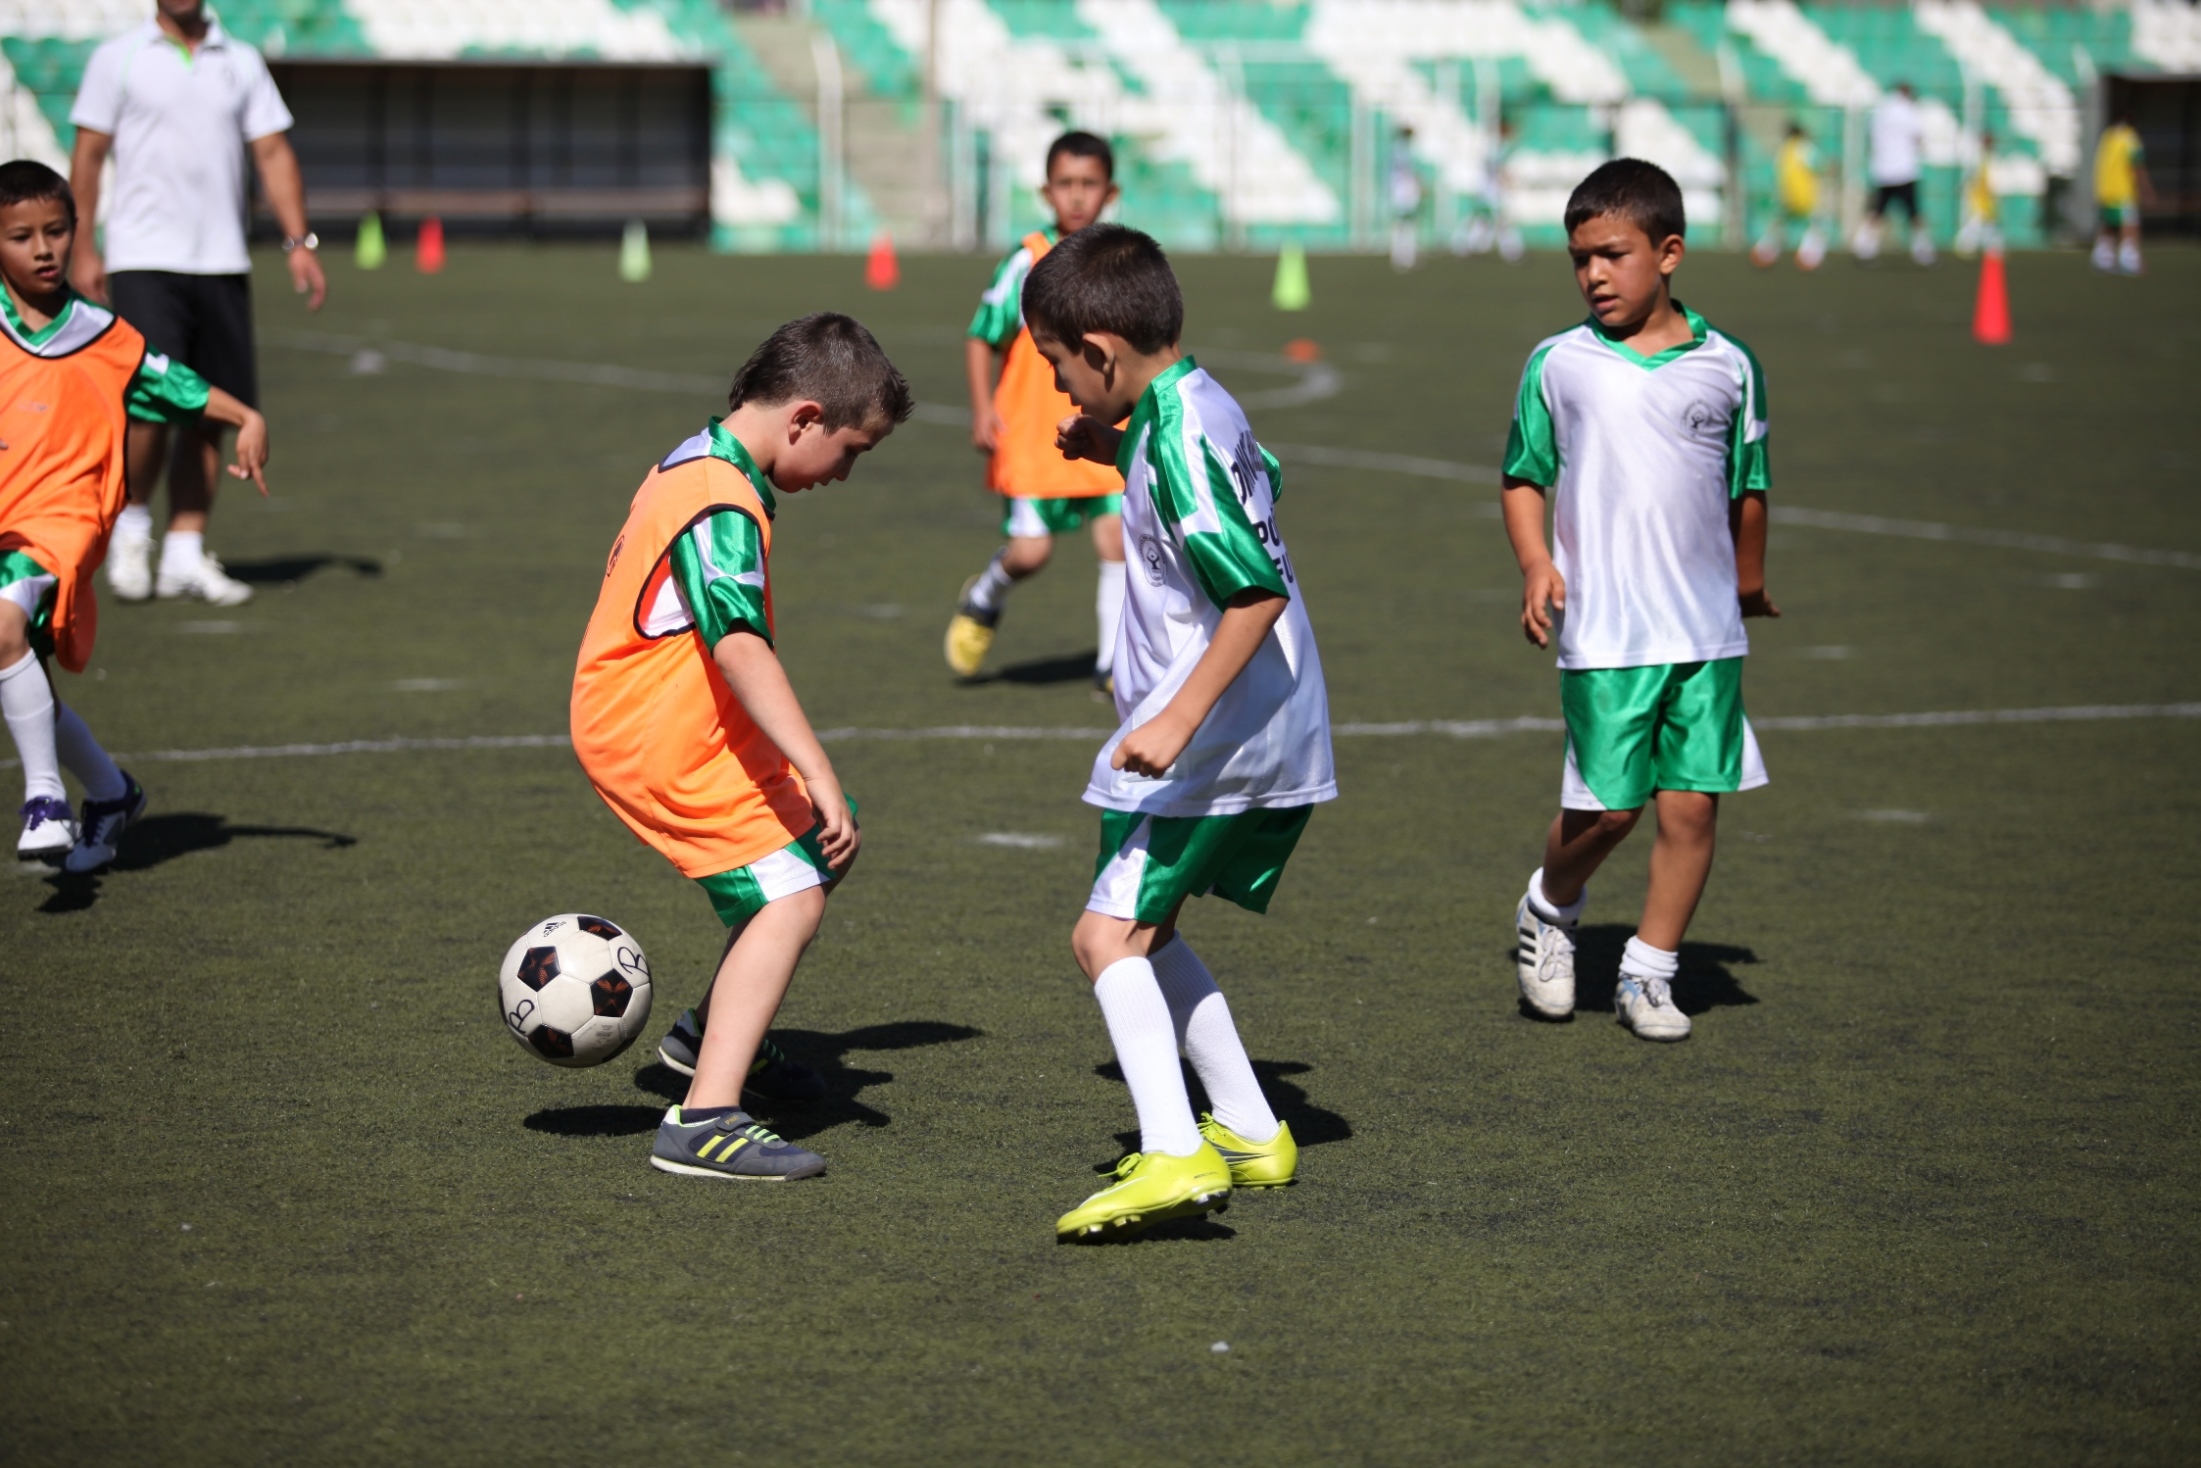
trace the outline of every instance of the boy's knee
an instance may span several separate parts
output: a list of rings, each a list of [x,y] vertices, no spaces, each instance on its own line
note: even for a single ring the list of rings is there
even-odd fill
[[[1051,537],[1014,537],[1009,540],[1002,562],[1004,568],[1011,576],[1020,578],[1037,572],[1045,567],[1051,559],[1053,545]]]
[[[1659,823],[1685,832],[1708,834],[1716,827],[1717,797],[1708,793],[1689,791],[1667,791],[1660,794],[1658,802]]]
[[[1596,814],[1596,829],[1600,836],[1614,840],[1622,839],[1632,832],[1641,819],[1642,807],[1627,810],[1606,810]]]
[[[11,667],[20,662],[30,651],[28,640],[28,622],[19,608],[10,602],[0,602],[0,667]]]

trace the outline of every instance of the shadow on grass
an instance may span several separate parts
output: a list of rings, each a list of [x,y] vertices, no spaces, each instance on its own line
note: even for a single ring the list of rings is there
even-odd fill
[[[1029,685],[1048,685],[1090,681],[1097,659],[1097,652],[1086,651],[1072,654],[1025,661],[964,680],[965,686],[978,686],[993,683],[1005,683]]]
[[[1678,1010],[1691,1017],[1719,1007],[1744,1006],[1761,1002],[1744,988],[1729,968],[1762,962],[1753,949],[1731,945],[1684,941],[1679,952],[1679,969],[1671,985]],[[1611,1013],[1618,984],[1618,965],[1635,928],[1620,923],[1581,927],[1577,935],[1577,970],[1576,1013]],[[1569,1023],[1572,1019],[1551,1020],[1535,1012],[1523,999],[1518,1008],[1524,1016],[1546,1023]],[[1511,963],[1516,955],[1509,948],[1506,959]]]
[[[336,568],[346,569],[363,578],[380,578],[384,572],[382,562],[371,558],[323,553],[226,563],[224,569],[232,578],[253,585],[296,583],[323,569]]]
[[[131,873],[150,869],[182,856],[223,847],[238,839],[282,839],[315,841],[325,849],[342,849],[357,845],[357,838],[316,828],[229,824],[225,816],[201,812],[160,813],[142,819],[124,834],[109,873]],[[79,876],[57,871],[49,880],[54,892],[39,909],[50,914],[86,910],[98,901],[104,874]]]
[[[1290,1127],[1296,1143],[1303,1149],[1348,1139],[1355,1133],[1349,1121],[1340,1114],[1314,1104],[1301,1086],[1286,1078],[1308,1073],[1314,1068],[1306,1062],[1251,1059],[1251,1064],[1276,1115]],[[1210,1101],[1189,1063],[1183,1067],[1186,1085],[1195,1113],[1210,1110]],[[1094,1068],[1096,1075],[1121,1084],[1123,1079],[1118,1063],[1112,1060]],[[1140,1134],[1135,1130],[1116,1134],[1125,1152],[1137,1148]],[[1095,1166],[1103,1174],[1113,1169],[1114,1160]]]
[[[1213,1214],[1164,1221],[1124,1238],[1105,1234],[1063,1241],[1071,1246],[1086,1248],[1121,1248],[1147,1244],[1175,1242],[1224,1242],[1237,1238],[1235,1229],[1216,1221]]]
[[[816,1101],[770,1102],[745,1096],[743,1104],[785,1138],[794,1142],[850,1121],[874,1128],[891,1125],[891,1117],[856,1098],[862,1090],[893,1081],[892,1072],[851,1067],[845,1059],[850,1053],[905,1050],[972,1039],[983,1033],[976,1028],[936,1021],[900,1021],[833,1034],[801,1029],[773,1029],[772,1038],[795,1060],[818,1072],[828,1094]],[[524,1119],[524,1127],[559,1136],[637,1135],[654,1129],[662,1118],[663,1106],[588,1105],[539,1109]],[[633,1085],[671,1105],[686,1096],[690,1080],[655,1059],[636,1072]]]

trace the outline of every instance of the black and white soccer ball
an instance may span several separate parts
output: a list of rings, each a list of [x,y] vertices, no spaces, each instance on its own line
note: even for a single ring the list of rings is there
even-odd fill
[[[601,917],[568,913],[534,924],[510,947],[502,963],[499,985],[500,1009],[508,1032],[516,1042],[550,1064],[568,1067],[589,1067],[612,1059],[633,1043],[647,1022],[652,998],[649,966],[637,939]]]

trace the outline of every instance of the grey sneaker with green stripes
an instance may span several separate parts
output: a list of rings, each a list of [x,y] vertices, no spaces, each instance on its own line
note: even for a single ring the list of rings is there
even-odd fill
[[[659,1170],[677,1175],[744,1180],[780,1181],[815,1176],[827,1170],[824,1158],[808,1149],[789,1143],[736,1107],[710,1120],[686,1122],[678,1105],[669,1109],[657,1130],[650,1163]]]

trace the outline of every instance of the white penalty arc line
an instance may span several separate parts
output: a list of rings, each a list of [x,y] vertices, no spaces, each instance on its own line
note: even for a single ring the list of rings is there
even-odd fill
[[[2201,718],[2201,701],[2163,704],[2090,705],[2018,709],[1752,718],[1758,731],[1801,732]],[[190,763],[412,752],[568,748],[571,740],[564,734],[408,738],[150,751],[111,756],[121,763]],[[903,729],[849,726],[818,731],[820,742],[1012,742],[1105,740],[1114,730],[1092,727],[985,725],[944,725]],[[1342,723],[1332,729],[1338,738],[1387,738],[1435,736],[1466,740],[1564,731],[1564,721],[1545,716],[1486,720],[1430,720]],[[0,768],[16,768],[20,762],[9,759]]]

